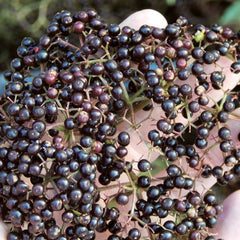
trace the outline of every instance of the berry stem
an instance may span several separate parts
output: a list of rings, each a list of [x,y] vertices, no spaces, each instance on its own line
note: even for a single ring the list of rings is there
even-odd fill
[[[110,186],[104,187],[99,187],[98,186],[97,191],[101,192],[102,191],[108,190],[119,187],[119,184],[115,184]],[[125,183],[121,183],[121,186],[128,188],[132,190],[133,189],[129,187],[131,186],[130,182],[123,182]]]
[[[66,45],[70,47],[79,51],[80,49],[76,46],[70,43],[65,41],[59,37],[58,38],[58,42],[64,43]]]
[[[131,121],[133,126],[131,127],[135,128],[136,127],[135,114],[133,106],[131,101],[130,100],[128,93],[125,86],[123,82],[120,82],[120,85],[123,90],[124,97],[127,104],[129,108],[131,116]]]

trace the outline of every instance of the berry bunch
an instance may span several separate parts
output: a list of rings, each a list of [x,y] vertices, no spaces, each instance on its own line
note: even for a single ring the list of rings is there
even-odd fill
[[[8,240],[23,239],[90,240],[104,232],[108,233],[107,240],[137,240],[146,237],[150,239],[169,240],[173,239],[210,240],[214,239],[208,229],[213,228],[222,209],[213,193],[209,192],[203,194],[195,189],[196,180],[191,175],[191,171],[198,172],[205,178],[214,176],[220,184],[227,184],[240,174],[240,151],[232,140],[232,134],[227,122],[240,117],[235,111],[239,106],[240,96],[236,82],[231,83],[235,90],[229,91],[225,89],[226,71],[240,73],[240,32],[235,33],[230,29],[215,25],[210,29],[202,25],[191,26],[185,17],[179,17],[176,22],[163,29],[143,25],[138,31],[126,26],[121,29],[117,24],[107,24],[100,18],[95,10],[79,11],[73,15],[68,11],[63,11],[56,14],[47,29],[47,33],[36,42],[30,37],[24,38],[17,50],[18,57],[11,61],[11,70],[4,73],[7,83],[4,94],[0,100],[0,138],[0,211],[3,222],[11,225],[8,235]],[[142,145],[148,148],[147,158],[135,159],[129,153],[133,136],[138,135]],[[220,148],[225,164],[218,166],[204,165],[204,158],[214,148]],[[154,176],[153,171],[155,162],[168,164],[164,176]],[[227,70],[220,64],[223,56],[230,58],[231,62]],[[218,99],[211,99],[211,91],[217,92]],[[120,127],[125,123],[129,124],[129,129]],[[145,135],[138,129],[142,128],[148,131]],[[215,137],[213,133],[217,126],[218,133]],[[121,177],[127,177],[127,181],[123,183]],[[112,194],[108,194],[112,189],[117,190]],[[186,137],[190,132],[192,140]],[[153,161],[153,154],[158,157]]]

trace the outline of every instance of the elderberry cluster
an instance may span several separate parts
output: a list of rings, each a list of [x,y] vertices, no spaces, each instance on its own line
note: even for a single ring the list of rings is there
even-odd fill
[[[11,61],[11,69],[3,74],[7,82],[4,95],[0,99],[0,212],[2,221],[10,226],[7,240],[83,240],[98,239],[98,233],[106,233],[104,239],[119,240],[157,239],[161,240],[182,239],[196,240],[200,239],[211,240],[216,239],[207,230],[215,226],[218,215],[222,210],[213,193],[209,192],[203,194],[195,190],[196,180],[179,164],[183,162],[194,171],[200,171],[203,177],[215,176],[220,184],[227,184],[240,174],[240,150],[233,144],[231,131],[228,126],[228,120],[239,116],[234,112],[239,106],[240,95],[237,87],[231,91],[225,91],[223,87],[226,79],[223,66],[218,67],[218,60],[225,56],[232,60],[230,70],[237,75],[240,71],[240,32],[234,33],[231,29],[216,25],[209,29],[203,25],[191,26],[185,17],[179,17],[176,22],[163,29],[144,25],[138,31],[126,26],[121,29],[117,24],[107,24],[99,16],[95,10],[81,11],[73,14],[66,10],[56,14],[47,28],[47,33],[36,42],[30,37],[24,38],[17,50],[18,57]],[[155,109],[161,109],[153,126],[143,140],[149,148],[149,152],[157,152],[159,156],[154,162],[163,162],[167,164],[165,177],[154,177],[151,156],[147,159],[132,159],[128,154],[128,149],[131,145],[131,135],[128,130],[120,131],[119,126],[126,121],[135,134],[139,134],[138,128],[150,119]],[[214,147],[219,148],[222,153],[224,165],[220,166],[201,165],[204,157]],[[223,98],[215,102],[208,96],[212,90],[222,93]],[[216,126],[219,130],[213,145],[207,145]],[[139,124],[135,116],[139,110],[148,117]],[[191,143],[184,137],[189,131],[194,139]],[[108,196],[106,189],[117,189],[116,193]],[[126,176],[128,181],[121,185],[120,176]],[[204,71],[212,65],[212,73]],[[125,205],[125,213],[118,209]],[[179,121],[180,117],[187,121]]]

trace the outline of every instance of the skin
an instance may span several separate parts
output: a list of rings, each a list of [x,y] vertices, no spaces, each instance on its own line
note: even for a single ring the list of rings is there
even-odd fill
[[[160,108],[155,106],[153,112],[148,117],[145,112],[140,111],[135,114],[136,123],[141,123],[137,130],[137,132],[131,128],[128,121],[123,122],[119,127],[119,132],[128,129],[131,139],[131,144],[128,148],[128,153],[127,157],[129,162],[133,160],[136,162],[143,158],[148,158],[148,148],[142,139],[147,139],[147,133],[156,127],[156,123],[160,116],[163,115]],[[226,240],[236,239],[237,234],[240,234],[240,228],[238,227],[240,223],[240,208],[238,207],[240,204],[240,191],[236,191],[225,200],[223,204],[223,212],[220,214],[218,223],[216,227],[212,232],[215,235]],[[129,26],[135,29],[137,29],[144,24],[161,28],[166,27],[167,23],[166,19],[158,11],[147,9],[135,13],[131,15],[120,24],[121,27],[125,26]],[[183,169],[190,176],[197,179],[196,190],[202,193],[206,192],[215,182],[215,178],[205,179],[199,177],[200,167],[195,170],[189,168],[183,160],[181,163]],[[223,66],[226,79],[223,87],[225,91],[232,89],[237,84],[240,77],[239,74],[233,74],[229,69],[231,62],[229,59],[221,57],[217,64]],[[217,146],[208,153],[204,155],[203,164],[208,164],[212,166],[219,165],[223,162],[222,154]],[[237,118],[229,120],[227,124],[232,133],[232,138],[235,145],[239,144],[237,137],[239,126],[239,121]],[[223,96],[223,92],[212,89],[207,93],[211,100],[208,107],[211,107],[214,103],[214,101],[220,100]],[[4,236],[4,225],[0,225],[0,239],[6,239]],[[109,196],[115,193],[118,189],[110,190],[104,192],[104,196]],[[219,70],[219,67],[215,66],[210,68],[207,66],[206,71],[207,73],[215,70]],[[186,119],[178,116],[177,121],[178,122],[188,123]],[[191,78],[186,81],[194,87],[196,82]],[[152,161],[158,156],[158,152],[153,152],[151,158]],[[179,192],[172,192],[170,197],[179,197]],[[100,234],[97,239],[107,239],[106,234]],[[216,126],[212,133],[213,136],[217,136],[218,129]],[[128,179],[124,176],[119,180],[125,183]],[[162,172],[155,177],[165,176],[166,172]],[[209,146],[215,143],[213,137],[209,142]],[[193,119],[196,119],[200,113],[193,115]],[[129,206],[125,206],[120,208],[121,212]],[[127,220],[125,215],[122,220],[123,221]],[[235,112],[239,114],[240,110]],[[132,200],[130,199],[130,205]]]
[[[226,240],[234,240],[240,233],[239,223],[240,225],[240,211],[239,207],[240,201],[240,190],[231,194],[223,203],[223,212],[219,215],[219,219],[217,225],[212,231],[214,236]],[[121,26],[129,25],[136,29],[143,24],[148,24],[152,26],[163,28],[167,26],[167,21],[160,13],[150,9],[146,9],[133,14],[121,23]],[[224,67],[224,72],[226,76],[226,80],[223,87],[225,91],[232,89],[239,81],[239,74],[234,74],[230,71],[229,67],[232,62],[228,59],[223,57],[218,61],[219,65]],[[222,164],[223,160],[222,154],[217,146],[215,147],[205,156],[204,163],[213,166]],[[197,171],[191,173],[192,177],[198,178],[196,189],[200,192],[204,192],[212,186],[215,182],[214,178],[207,179],[199,178]],[[239,118],[229,120],[227,125],[231,131],[234,144],[239,146],[239,142],[237,136],[239,132]],[[144,122],[139,130],[145,136],[150,129],[153,129],[154,116],[159,115],[159,111],[153,111],[151,118],[152,123],[148,120]],[[139,157],[144,151],[138,151],[143,148],[143,144],[138,144],[138,145],[130,147],[129,151],[129,155],[135,156]],[[216,101],[220,100],[223,96],[223,92],[212,89],[208,92],[208,96]],[[136,114],[136,120],[143,121],[142,116],[145,116],[140,112]],[[132,134],[131,136],[136,142],[140,142],[139,136]],[[186,119],[179,117],[178,122],[186,123]],[[217,136],[218,128],[216,127],[213,131],[212,135]],[[207,66],[206,73],[213,71],[212,67]],[[209,147],[214,142],[214,138],[209,143]],[[191,84],[192,79],[191,78],[187,81]],[[240,113],[240,111],[236,109],[235,113]],[[211,100],[209,106],[214,104]],[[126,128],[126,123],[122,128]],[[194,118],[198,118],[195,114]],[[217,71],[219,69],[213,69]]]

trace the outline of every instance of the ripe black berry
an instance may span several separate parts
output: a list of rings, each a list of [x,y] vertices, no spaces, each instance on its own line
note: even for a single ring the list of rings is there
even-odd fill
[[[130,198],[126,195],[128,194],[123,193],[119,193],[116,197],[116,200],[118,204],[122,205],[126,205],[128,203],[129,199]]]
[[[191,26],[186,18],[180,16],[175,22],[162,29],[144,25],[136,30],[103,21],[94,9],[72,13],[66,10],[57,13],[47,28],[47,33],[36,42],[31,38],[24,38],[17,50],[18,57],[12,60],[10,64],[11,70],[3,73],[7,82],[4,95],[0,97],[1,113],[0,134],[1,138],[0,155],[0,177],[2,218],[6,222],[12,222],[8,239],[94,239],[98,236],[96,232],[110,232],[106,238],[121,240],[120,232],[130,240],[137,240],[141,238],[142,228],[148,226],[153,238],[164,239],[180,238],[199,239],[202,233],[216,224],[217,215],[221,210],[213,193],[208,193],[202,198],[200,194],[193,190],[197,180],[181,168],[181,162],[186,160],[189,167],[194,168],[204,177],[214,176],[220,184],[227,184],[240,174],[239,160],[240,154],[233,141],[228,121],[238,106],[240,97],[237,91],[225,91],[225,66],[221,66],[220,56],[228,55],[235,60],[228,69],[234,73],[240,72],[238,59],[240,52],[238,33],[218,25],[213,25],[210,29],[202,25]],[[205,161],[213,138],[218,148],[224,155],[224,163],[228,170],[221,166],[200,165]],[[118,219],[123,213],[111,204],[125,205],[132,203],[127,222],[138,222],[139,228],[135,226],[124,233],[123,225]],[[57,223],[53,218],[60,211],[62,222],[70,225],[65,228],[61,222]],[[181,192],[181,199],[172,199],[171,189]],[[156,172],[165,168],[165,161],[167,165],[164,177],[155,177]],[[174,210],[176,221],[166,220],[159,224],[160,220],[172,215]],[[215,92],[224,93],[224,99],[214,99]],[[129,123],[129,129],[118,128],[122,121]],[[135,149],[142,157],[135,158],[131,154]],[[142,140],[133,146],[135,138],[134,133]],[[212,130],[218,126],[218,136],[213,136]],[[105,190],[112,188],[114,193],[109,197]],[[122,184],[122,174],[129,178]],[[141,154],[141,143],[147,151]],[[143,124],[149,124],[150,132]],[[27,229],[22,227],[29,223]],[[182,116],[186,121],[180,121]],[[213,99],[217,104],[212,105]],[[140,114],[142,121],[137,118]],[[157,152],[157,159],[153,158]]]

